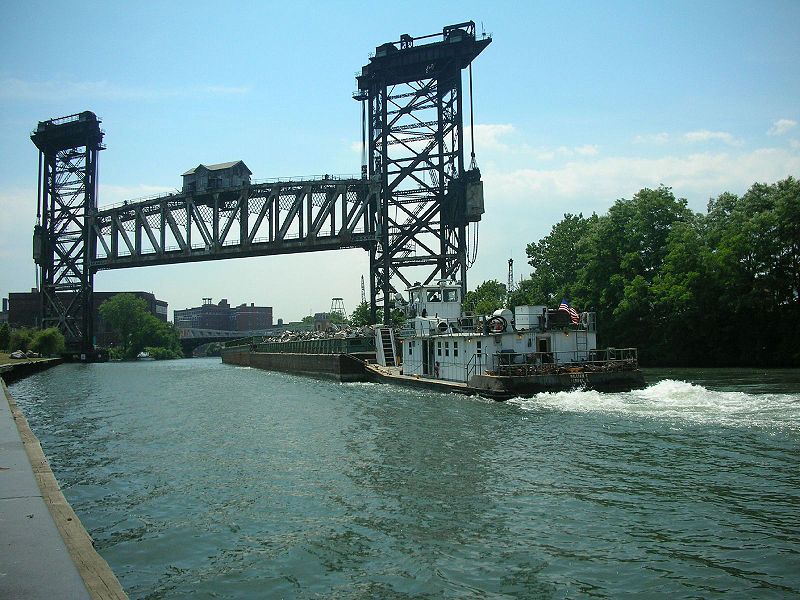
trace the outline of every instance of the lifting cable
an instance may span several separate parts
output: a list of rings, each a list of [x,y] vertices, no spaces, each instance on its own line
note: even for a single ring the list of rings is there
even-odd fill
[[[472,65],[470,61],[469,68],[469,74],[470,118],[471,151],[471,155],[470,170],[477,168],[475,156],[474,129],[474,120],[473,97],[473,88]]]
[[[361,163],[362,169],[362,176],[363,178],[368,171],[368,169],[363,168],[367,166],[366,134],[366,101],[362,99],[362,159]]]

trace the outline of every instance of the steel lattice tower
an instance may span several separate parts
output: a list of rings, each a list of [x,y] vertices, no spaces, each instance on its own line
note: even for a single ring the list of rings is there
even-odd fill
[[[39,192],[37,212],[37,224],[34,231],[34,259],[40,267],[41,323],[42,328],[56,327],[64,334],[68,350],[82,353],[84,360],[93,353],[93,274],[90,263],[94,253],[94,240],[86,220],[97,208],[97,189],[98,152],[104,148],[102,144],[103,135],[96,115],[88,110],[81,113],[39,123],[31,138],[39,150]]]
[[[370,303],[373,322],[377,306],[382,303],[385,323],[389,323],[392,294],[397,292],[391,281],[396,276],[408,287],[419,277],[427,284],[437,279],[458,279],[466,292],[467,246],[467,224],[481,219],[483,201],[480,173],[474,165],[465,170],[463,141],[464,133],[461,74],[491,41],[490,37],[476,39],[474,21],[445,27],[442,33],[416,38],[404,34],[398,42],[382,44],[357,78],[358,90],[353,97],[365,103],[366,139],[368,146],[368,166],[364,173],[374,185],[380,186],[379,206],[373,207],[373,225],[377,241],[370,250]],[[435,37],[441,41],[414,44]]]

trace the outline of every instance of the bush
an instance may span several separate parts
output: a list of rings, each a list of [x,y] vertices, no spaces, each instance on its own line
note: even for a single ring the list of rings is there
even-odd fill
[[[65,339],[62,333],[56,327],[52,327],[41,331],[36,332],[31,344],[31,349],[36,352],[40,353],[41,355],[46,356],[63,353],[65,349]]]
[[[10,329],[8,323],[3,323],[0,327],[0,351],[7,351],[9,347],[10,337]]]
[[[19,328],[11,331],[8,349],[11,352],[18,350],[22,350],[24,352],[30,351],[36,333],[35,330],[27,328]]]
[[[158,360],[165,360],[182,358],[182,353],[174,351],[174,349],[162,347],[146,347],[145,350],[153,359]]]

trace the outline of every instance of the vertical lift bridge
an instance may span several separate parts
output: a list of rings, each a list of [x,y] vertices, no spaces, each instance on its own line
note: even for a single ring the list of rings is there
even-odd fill
[[[484,208],[482,186],[473,151],[470,167],[464,167],[464,123],[461,73],[491,41],[491,37],[476,38],[474,21],[445,27],[441,33],[415,38],[404,34],[399,41],[380,45],[357,77],[358,89],[353,98],[362,102],[364,155],[361,178],[341,179],[327,177],[254,184],[199,192],[187,191],[97,209],[98,152],[104,148],[100,122],[91,111],[39,123],[31,138],[40,152],[38,212],[34,236],[34,259],[40,268],[42,327],[56,326],[64,333],[69,350],[91,359],[94,352],[92,291],[94,274],[99,270],[360,247],[370,254],[369,299],[373,321],[379,306],[388,325],[396,277],[408,288],[414,280],[459,279],[466,292],[466,271],[469,265],[468,224],[479,221]]]

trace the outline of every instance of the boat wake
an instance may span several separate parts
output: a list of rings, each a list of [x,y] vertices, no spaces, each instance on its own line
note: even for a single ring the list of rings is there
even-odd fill
[[[716,391],[688,382],[672,380],[663,380],[644,389],[621,393],[603,393],[595,391],[575,391],[543,393],[530,398],[515,398],[508,401],[524,410],[550,410],[574,413],[603,413],[635,418],[666,420],[691,424],[714,424],[728,426],[800,431],[800,394],[769,394],[757,395],[733,391]]]

